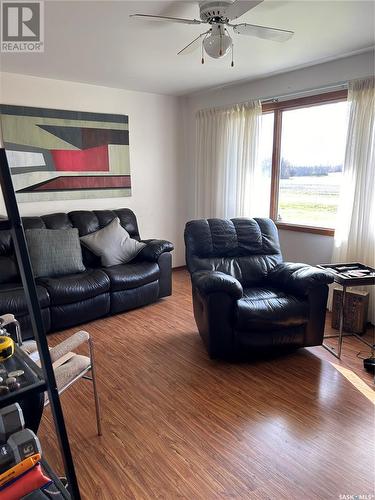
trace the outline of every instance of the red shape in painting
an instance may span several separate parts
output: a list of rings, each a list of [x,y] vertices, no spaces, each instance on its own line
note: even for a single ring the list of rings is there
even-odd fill
[[[90,172],[96,172],[100,171],[105,172],[109,172],[109,161],[108,146],[104,145],[83,150],[51,150],[50,153],[51,153],[56,171],[62,171],[67,172],[71,171]]]

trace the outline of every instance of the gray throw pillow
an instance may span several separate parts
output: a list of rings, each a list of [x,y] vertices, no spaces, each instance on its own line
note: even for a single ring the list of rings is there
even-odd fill
[[[29,229],[25,231],[30,257],[35,277],[51,277],[77,273],[85,271],[85,267],[82,260],[82,251],[79,239],[78,229],[73,228],[60,230],[48,229]]]
[[[136,257],[139,252],[147,245],[131,238],[128,232],[121,226],[119,218],[116,217],[113,221],[103,228],[93,233],[87,235],[80,238],[82,244],[92,251],[95,255],[100,256],[103,267],[108,267],[129,262]]]

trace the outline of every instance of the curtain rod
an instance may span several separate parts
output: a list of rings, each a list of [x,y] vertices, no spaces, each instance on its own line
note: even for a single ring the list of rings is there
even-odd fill
[[[313,88],[297,92],[293,92],[270,98],[260,98],[261,103],[265,103],[276,102],[282,99],[289,97],[297,97],[301,95],[309,94],[313,92],[321,92],[325,93],[325,91],[331,91],[343,89],[348,89],[348,82],[341,82],[334,85],[326,86],[325,87]]]
[[[317,88],[315,87],[301,91],[288,93],[277,96],[271,97],[263,97],[252,99],[248,99],[243,101],[225,104],[225,105],[214,106],[210,108],[204,108],[197,111],[202,111],[210,109],[219,109],[228,108],[232,106],[245,104],[253,100],[259,100],[263,104],[268,103],[277,102],[282,99],[295,97],[308,94],[332,91],[337,90],[344,89],[348,89],[348,81],[343,81],[331,85]]]

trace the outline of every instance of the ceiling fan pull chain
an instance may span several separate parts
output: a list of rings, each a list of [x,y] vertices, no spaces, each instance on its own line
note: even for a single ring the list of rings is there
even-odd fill
[[[201,44],[202,51],[202,55],[201,62],[202,66],[205,62],[204,57],[204,50],[203,41],[202,39],[202,46]]]
[[[233,42],[231,47],[232,51],[232,56],[231,67],[234,67],[234,44]]]

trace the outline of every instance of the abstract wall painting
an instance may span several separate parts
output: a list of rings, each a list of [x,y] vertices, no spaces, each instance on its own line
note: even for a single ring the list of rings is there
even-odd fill
[[[0,116],[3,139],[18,201],[23,202],[62,200],[89,198],[120,197],[131,195],[131,179],[130,172],[128,116],[124,115],[108,114],[70,111],[7,105],[0,105]]]

